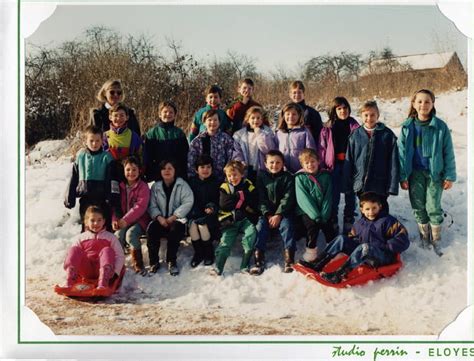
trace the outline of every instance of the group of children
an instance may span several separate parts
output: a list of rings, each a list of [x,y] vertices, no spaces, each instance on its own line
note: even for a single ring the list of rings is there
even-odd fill
[[[109,129],[99,126],[96,116],[85,130],[86,147],[77,154],[64,206],[72,208],[78,196],[85,231],[75,247],[82,247],[84,253],[71,248],[64,266],[67,272],[67,286],[72,285],[88,261],[96,268],[101,288],[124,261],[123,251],[130,249],[134,271],[143,275],[157,272],[160,266],[159,251],[161,240],[167,239],[166,261],[170,275],[178,275],[177,254],[180,242],[188,231],[194,250],[191,266],[215,264],[211,274],[220,275],[240,233],[243,252],[240,270],[257,276],[264,271],[266,244],[273,230],[280,232],[284,247],[284,272],[291,272],[295,260],[296,240],[305,235],[307,245],[300,263],[319,271],[340,251],[351,256],[337,272],[322,275],[330,282],[337,283],[352,269],[361,263],[381,265],[393,262],[397,254],[407,249],[409,244],[407,231],[389,212],[388,195],[398,195],[398,185],[409,192],[410,200],[419,229],[423,247],[439,249],[442,222],[441,195],[456,179],[454,154],[449,128],[436,115],[433,92],[422,88],[413,95],[408,119],[403,123],[398,142],[393,132],[378,120],[380,112],[375,101],[366,101],[360,109],[362,126],[352,117],[349,102],[343,97],[336,97],[329,112],[329,119],[324,126],[318,112],[304,103],[304,84],[298,80],[291,84],[289,94],[292,101],[284,106],[274,132],[262,106],[252,99],[254,85],[252,79],[244,79],[239,86],[240,98],[226,111],[220,109],[221,89],[214,85],[206,90],[207,105],[196,112],[189,136],[174,124],[178,110],[172,102],[162,102],[159,108],[160,120],[141,137],[127,126],[133,112],[122,104],[123,92],[119,81],[110,81],[104,84],[98,96],[107,99]],[[140,238],[146,234],[150,268],[145,269]],[[342,233],[339,231],[337,214],[342,192],[345,202]],[[356,195],[359,200],[361,217],[355,224]],[[91,224],[96,217],[102,220],[101,227]],[[115,235],[122,246],[116,247]],[[109,256],[111,248],[116,258]]]

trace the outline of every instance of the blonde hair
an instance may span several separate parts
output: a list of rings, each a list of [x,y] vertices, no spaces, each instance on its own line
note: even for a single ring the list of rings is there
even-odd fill
[[[311,158],[312,158],[320,162],[320,158],[317,152],[314,150],[310,148],[304,148],[300,153],[298,157],[301,165],[306,159]]]
[[[304,124],[304,117],[303,110],[299,104],[292,102],[285,105],[282,110],[279,117],[278,127],[277,128],[281,130],[287,131],[288,129],[287,125],[284,119],[284,113],[290,110],[295,110],[298,114],[298,126],[303,126]]]
[[[305,92],[305,88],[303,82],[299,80],[296,80],[291,83],[289,87],[289,91],[296,89],[298,89],[302,90],[303,94]]]
[[[246,166],[243,162],[236,160],[232,160],[228,162],[224,168],[224,173],[226,174],[229,172],[234,170],[238,171],[241,175],[244,175],[245,174]]]
[[[244,120],[243,124],[245,125],[248,124],[249,119],[252,114],[258,113],[261,115],[263,124],[269,126],[269,122],[267,117],[263,108],[259,106],[252,106],[246,111]]]
[[[122,91],[121,100],[122,101],[124,100],[125,96],[122,88],[121,81],[118,79],[108,79],[102,86],[96,96],[96,99],[102,103],[106,103],[107,99],[106,94],[109,89],[113,88],[117,88],[121,90]]]
[[[380,112],[376,101],[374,100],[367,100],[359,109],[359,113],[361,113],[370,109],[375,109],[380,116]]]
[[[103,209],[101,207],[92,205],[94,206],[89,206],[86,210],[84,216],[84,223],[90,218],[92,214],[100,214],[105,220],[105,213]]]

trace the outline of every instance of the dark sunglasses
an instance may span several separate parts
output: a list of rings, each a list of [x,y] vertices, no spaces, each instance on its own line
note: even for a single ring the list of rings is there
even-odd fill
[[[121,90],[115,91],[116,90],[111,90],[109,91],[110,95],[114,96],[115,95],[122,95],[122,91]]]

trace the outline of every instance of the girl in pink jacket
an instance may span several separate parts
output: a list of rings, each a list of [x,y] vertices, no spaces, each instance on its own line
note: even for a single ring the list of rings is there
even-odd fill
[[[72,287],[77,280],[79,276],[91,279],[98,278],[98,289],[104,289],[109,287],[109,283],[114,274],[119,275],[124,265],[124,255],[123,250],[116,236],[105,229],[105,220],[104,211],[100,208],[96,206],[91,206],[87,208],[84,217],[84,226],[86,231],[81,233],[73,246],[69,250],[64,263],[64,268],[67,274],[66,287]]]
[[[134,271],[143,275],[147,274],[143,261],[140,238],[146,231],[148,224],[151,220],[147,212],[147,209],[150,197],[150,190],[147,184],[139,178],[141,166],[139,159],[133,156],[129,156],[121,162],[124,169],[125,181],[120,183],[120,187],[121,209],[114,209],[112,220],[112,226],[123,247],[127,244],[131,245],[131,253]]]

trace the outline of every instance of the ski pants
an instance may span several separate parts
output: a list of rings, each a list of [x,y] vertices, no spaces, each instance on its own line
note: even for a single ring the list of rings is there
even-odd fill
[[[74,267],[79,275],[85,278],[98,278],[100,269],[109,264],[114,270],[115,258],[115,253],[111,247],[105,247],[100,250],[99,254],[94,257],[88,256],[86,252],[79,246],[72,246],[69,250],[64,263],[64,269],[66,270],[70,267]]]
[[[147,245],[149,253],[150,265],[156,265],[159,261],[159,251],[161,238],[166,238],[168,242],[167,245],[166,262],[176,262],[178,249],[181,239],[183,239],[185,226],[179,222],[175,222],[169,227],[163,227],[157,220],[150,222],[147,228],[147,234],[148,238]]]
[[[443,211],[441,205],[441,198],[443,190],[442,181],[433,181],[429,171],[412,170],[413,171],[409,178],[409,196],[415,219],[420,224],[425,224],[430,223],[433,225],[440,225],[443,221]]]
[[[222,230],[222,236],[219,244],[215,251],[216,262],[216,268],[222,272],[226,261],[230,254],[239,233],[243,233],[242,240],[242,245],[244,253],[242,260],[241,269],[248,267],[248,263],[255,243],[256,235],[256,227],[246,218],[242,219],[244,220],[236,221],[233,224],[226,227]]]
[[[341,235],[339,235],[330,243],[328,245],[322,254],[328,254],[332,258],[341,252],[349,256],[348,260],[350,269],[353,269],[363,263],[376,267],[393,263],[395,260],[395,255],[391,251],[380,248],[368,243],[360,243],[349,237]]]

